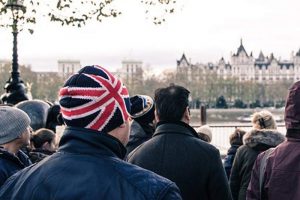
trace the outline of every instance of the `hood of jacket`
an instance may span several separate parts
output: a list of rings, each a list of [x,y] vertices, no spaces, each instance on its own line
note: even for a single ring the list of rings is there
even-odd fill
[[[274,147],[283,142],[284,140],[285,142],[285,136],[276,130],[270,129],[252,129],[252,130],[246,133],[243,138],[243,143],[248,146],[252,148],[259,145],[265,145],[269,146]]]

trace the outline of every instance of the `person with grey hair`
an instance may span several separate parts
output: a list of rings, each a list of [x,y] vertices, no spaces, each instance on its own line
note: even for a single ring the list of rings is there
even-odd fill
[[[30,135],[31,129],[30,124],[30,120],[27,114],[21,110],[13,107],[5,106],[1,106],[0,109],[0,188],[6,180],[12,175],[18,171],[32,164],[31,162],[26,154],[19,149],[24,146],[29,145],[30,141]]]

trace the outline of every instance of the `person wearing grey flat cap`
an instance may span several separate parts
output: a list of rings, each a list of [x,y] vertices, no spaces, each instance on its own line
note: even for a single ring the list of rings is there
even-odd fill
[[[31,161],[25,153],[20,150],[23,146],[29,145],[30,141],[30,134],[31,130],[30,123],[30,119],[27,114],[23,111],[17,108],[6,106],[1,106],[0,109],[0,188],[6,180],[12,175],[18,171],[30,165],[31,165]]]

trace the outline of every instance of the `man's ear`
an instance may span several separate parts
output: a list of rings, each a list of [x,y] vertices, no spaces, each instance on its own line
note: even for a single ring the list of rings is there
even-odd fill
[[[191,118],[190,111],[189,107],[186,107],[184,114],[183,118],[184,116],[184,120],[185,119],[189,122]]]

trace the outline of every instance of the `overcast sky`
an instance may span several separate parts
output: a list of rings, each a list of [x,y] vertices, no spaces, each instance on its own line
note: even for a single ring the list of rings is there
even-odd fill
[[[81,61],[82,65],[97,64],[110,68],[114,70],[121,67],[121,60],[126,59],[133,59],[140,60],[154,69],[176,68],[176,60],[180,58],[183,52],[194,62],[216,62],[223,56],[227,62],[231,53],[236,51],[242,37],[245,48],[249,52],[253,51],[253,55],[257,57],[261,49],[266,56],[273,52],[276,58],[289,59],[292,51],[297,51],[300,46],[300,0],[294,0],[185,0],[179,1],[175,14],[167,17],[167,22],[158,26],[153,24],[144,13],[144,10],[138,7],[139,0],[126,0],[126,5],[121,5],[123,14],[115,19],[108,19],[101,23],[92,23],[80,29],[76,28],[61,27],[45,20],[39,21],[35,28],[33,36],[26,32],[20,32],[18,44],[19,54],[19,64],[31,64],[35,71],[57,71],[57,59],[77,59]],[[12,43],[12,35],[10,30],[1,28],[0,33],[0,59],[11,59]],[[115,0],[124,3],[125,0]]]

